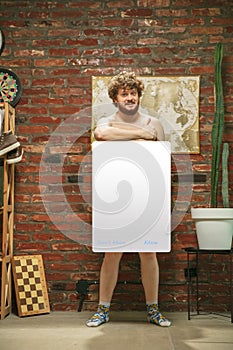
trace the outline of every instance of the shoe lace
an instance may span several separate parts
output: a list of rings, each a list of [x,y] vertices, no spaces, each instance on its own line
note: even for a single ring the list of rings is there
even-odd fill
[[[6,135],[2,134],[0,136],[0,144],[2,144],[4,142],[5,136]]]

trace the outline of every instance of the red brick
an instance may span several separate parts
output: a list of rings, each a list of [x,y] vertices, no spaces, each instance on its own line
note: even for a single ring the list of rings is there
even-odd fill
[[[64,96],[62,97],[67,96],[78,95],[83,94],[84,91],[83,88],[77,88],[79,87],[75,88],[76,87],[72,88],[60,88],[54,87],[56,88],[53,88],[54,93],[58,96]],[[68,71],[67,74],[69,74],[70,73]],[[70,72],[71,75],[73,73],[71,72]]]
[[[137,1],[138,5],[138,6],[151,7],[167,7],[170,5],[170,1],[172,0],[156,0],[156,2],[153,0],[139,0]]]
[[[23,38],[23,39],[27,38],[31,38],[38,37],[40,34],[40,30],[36,29],[32,29],[32,27],[30,31],[29,32],[28,28],[19,28],[17,27],[11,34],[12,38]],[[9,15],[9,12],[8,13]]]
[[[80,52],[77,48],[50,48],[49,51],[49,56],[59,56],[64,57],[77,56],[81,53]]]
[[[75,243],[69,243],[65,242],[67,243],[58,243],[52,244],[51,248],[53,249],[51,250],[60,251],[70,251],[79,250],[77,251],[81,250],[81,246],[79,244]]]
[[[204,23],[204,19],[202,18],[184,18],[180,19],[174,19],[173,21],[174,25],[181,26],[199,25],[203,25]]]
[[[228,18],[221,16],[219,17],[214,18],[214,17],[210,19],[210,23],[214,25],[220,25],[224,26],[228,25],[232,25],[232,18],[230,17]]]
[[[65,271],[75,271],[80,269],[80,265],[78,264],[73,263],[69,262],[70,263],[63,263],[65,262],[60,263],[56,262],[58,263],[51,263],[49,266],[50,270]]]
[[[15,50],[14,52],[14,56],[17,57],[30,56],[34,57],[35,56],[39,57],[39,56],[43,57],[45,55],[45,51],[43,50]]]
[[[181,76],[185,74],[185,68],[181,67],[171,67],[169,68],[156,68],[156,72],[157,74],[166,76],[167,75],[181,75]]]
[[[17,241],[23,242],[27,242],[31,241],[31,235],[29,234],[16,233],[15,235],[14,233],[14,239]]]
[[[86,76],[82,77],[78,76],[72,77],[71,76],[67,78],[67,83],[69,87],[73,86],[84,87],[89,87],[91,80],[90,76]]]
[[[45,135],[41,136],[37,136],[32,138],[32,142],[38,144],[46,144],[48,141],[50,137],[49,135],[45,136]],[[39,163],[41,159],[41,158],[40,156],[40,159],[36,162]]]
[[[104,10],[106,9],[94,10],[89,10],[87,14],[88,16],[88,18],[93,18],[91,17],[98,18],[109,18],[117,16],[118,10],[117,8],[113,8],[115,9],[110,9]]]
[[[95,49],[87,49],[83,51],[82,56],[106,56],[113,55],[115,53],[115,49],[114,48],[108,49],[101,49],[97,48]]]
[[[68,101],[71,104],[75,104],[83,106],[85,105],[90,106],[92,99],[91,101],[91,96],[75,97],[73,96],[69,98]]]
[[[43,87],[41,88],[24,88],[24,94],[27,96],[48,96],[48,89],[47,87]]]
[[[84,73],[90,75],[90,76],[95,75],[93,76],[102,75],[113,75],[115,71],[115,69],[113,68],[106,67],[104,68],[99,69],[95,68],[86,68],[84,69]]]
[[[87,6],[87,2],[85,1],[73,1],[75,2],[70,2],[69,5],[70,8],[85,8],[86,10]],[[88,3],[88,8],[100,8],[102,3],[101,1],[92,1]]]
[[[50,109],[51,114],[56,115],[67,115],[71,116],[79,111],[78,107],[73,106],[69,106],[69,105],[67,106],[51,106]]]
[[[65,43],[63,38],[57,38],[59,39],[47,40],[34,40],[32,41],[32,45],[37,48],[39,47],[40,48],[51,47],[59,47],[64,45]],[[36,37],[39,37],[39,35],[36,35]]]
[[[48,252],[44,252],[46,253],[43,253],[43,258],[44,262],[55,261],[63,261],[64,259],[64,255],[62,254],[57,253],[53,252],[52,253]]]
[[[145,8],[138,9],[132,8],[134,9],[130,9],[123,11],[121,11],[121,17],[151,17],[152,15],[152,10],[150,9],[143,9]]]
[[[101,62],[101,60],[97,58],[80,58],[82,59],[76,58],[72,58],[68,60],[70,65],[77,66],[75,65],[79,66],[83,66],[87,65],[94,66],[99,66]]]
[[[25,213],[29,216],[32,212],[43,212],[41,211],[45,209],[44,208],[43,204],[33,204],[33,206],[30,204],[25,205],[23,202],[16,202],[17,212],[22,213],[20,212]]]
[[[17,241],[16,246],[17,251],[22,252],[37,252],[48,251],[49,247],[48,248],[48,244],[35,242],[18,242]]]
[[[4,18],[3,18],[1,26],[2,25],[8,27],[15,27],[17,28],[24,27],[24,21],[22,20],[13,20],[13,19],[10,21],[8,21],[9,16],[6,16],[4,21]]]
[[[190,67],[190,73],[193,74],[213,74],[214,70],[213,66],[200,66],[198,67]]]
[[[85,11],[82,11],[78,10],[80,11],[75,10],[74,12],[74,10],[62,9],[62,13],[60,10],[54,11],[51,12],[51,16],[52,18],[56,18],[60,19],[62,14],[67,18],[71,18],[69,19],[75,18],[79,18],[84,16],[85,15]]]
[[[33,104],[37,104],[38,105],[43,104],[47,105],[48,104],[54,104],[52,105],[61,104],[59,105],[64,104],[64,99],[62,98],[56,98],[40,97],[36,97],[32,99]],[[51,120],[53,119],[51,118],[50,118]]]
[[[41,18],[45,19],[49,17],[49,12],[35,11],[31,11],[29,12],[20,12],[19,15],[20,18]]]
[[[17,190],[20,195],[21,192],[24,196],[25,195],[29,193],[32,194],[32,193],[36,194],[34,193],[39,193],[40,191],[39,186],[34,184],[24,184],[20,183],[20,185],[18,182],[17,186]],[[39,169],[38,166],[37,169]]]
[[[202,17],[212,17],[221,15],[221,9],[216,7],[217,8],[213,8],[207,7],[209,8],[202,8],[192,9],[191,11],[193,16]]]
[[[16,202],[23,203],[29,203],[30,201],[30,197],[31,199],[30,195],[20,194],[16,194],[15,197],[15,202],[18,203]],[[17,188],[18,190],[18,185]]]
[[[138,40],[138,45],[152,45],[167,44],[168,42],[169,41],[165,38],[158,37],[155,37],[151,38],[142,38]]]
[[[159,17],[164,17],[162,16],[169,17],[187,17],[187,10],[185,9],[178,9],[180,10],[176,9],[157,9],[156,11],[156,15]]]
[[[228,26],[226,29],[227,34],[228,33],[232,33],[233,31],[233,26]]]
[[[132,58],[128,58],[120,59],[122,58],[117,58],[111,57],[113,58],[104,58],[104,60],[103,61],[106,66],[113,66],[117,65],[122,66],[126,66],[134,64],[134,59]]]
[[[48,37],[53,37],[57,38],[53,40],[59,40],[59,39],[60,37],[61,39],[60,40],[63,40],[62,38],[72,37],[75,37],[80,35],[80,30],[77,28],[67,28],[63,26],[64,27],[53,29],[49,29],[48,32]],[[52,45],[52,44],[48,46],[60,46],[59,44],[57,45]],[[61,41],[63,42],[65,41]],[[56,41],[55,42],[56,44]]]
[[[197,35],[195,34],[204,35],[204,34],[209,35],[222,34],[223,32],[223,28],[221,27],[209,27],[203,28],[199,27],[195,27],[190,29],[191,34]]]
[[[103,36],[107,37],[105,36],[114,36],[114,31],[110,29],[88,29],[84,30],[84,35],[89,36],[95,36],[99,37]]]
[[[104,19],[103,18],[102,24],[103,22],[103,26],[118,27],[129,27],[133,25],[134,23],[134,19],[128,18],[118,19],[120,18],[114,19],[116,18],[106,19],[108,18]]]
[[[188,37],[183,39],[176,42],[176,44],[179,44],[180,46],[195,45],[202,45],[204,41],[203,36],[188,36]]]
[[[106,2],[107,7],[110,8],[127,8],[134,7],[135,4],[133,0],[128,0],[127,2],[119,0],[111,0],[113,1]]]
[[[6,59],[1,59],[0,57],[0,65],[4,67],[19,67],[30,66],[30,60],[28,59],[10,59],[9,63]]]
[[[38,125],[34,126],[29,126],[23,125],[18,127],[18,133],[27,134],[39,134],[48,133],[50,131],[49,127],[45,126]]]
[[[65,301],[66,299],[66,293],[59,292],[61,293],[56,292],[56,293],[54,292],[50,297],[49,299],[50,303],[59,302]]]
[[[120,51],[124,54],[130,55],[135,54],[149,54],[151,53],[151,49],[148,47],[137,47],[133,48],[122,48]]]
[[[67,41],[67,45],[78,46],[98,46],[98,39],[92,38],[87,38],[83,39],[68,39]]]
[[[34,79],[32,83],[32,87],[37,87],[42,86],[40,87],[49,86],[64,86],[64,79],[60,78],[43,78],[41,79]]]
[[[55,59],[35,59],[34,61],[34,65],[37,67],[49,67],[64,66],[65,64],[65,59],[57,59],[53,58]]]
[[[55,20],[45,20],[37,23],[37,27],[42,28],[49,28],[53,27],[55,28],[57,27],[61,27],[63,25],[63,21]]]
[[[46,273],[46,277],[51,281],[64,281],[68,280],[68,275],[65,273],[57,273],[53,272],[52,274],[48,273]]]
[[[34,214],[36,215],[32,215],[30,218],[30,220],[37,222],[49,222],[50,220],[49,216],[44,214]],[[48,234],[47,237],[48,239]],[[40,236],[36,236],[38,237]],[[36,238],[38,239],[40,238]]]
[[[32,236],[33,240],[36,241],[55,241],[64,241],[65,237],[62,233],[47,232],[45,233],[34,233]],[[34,220],[35,215],[34,217],[33,215],[32,220]],[[50,220],[45,220],[46,223],[46,221],[48,222]],[[37,221],[36,219],[35,221]]]

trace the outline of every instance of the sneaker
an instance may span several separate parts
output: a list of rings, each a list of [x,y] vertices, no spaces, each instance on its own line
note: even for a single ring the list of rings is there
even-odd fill
[[[10,131],[2,133],[0,136],[0,156],[1,156],[16,148],[20,146],[20,144],[17,139],[15,135],[13,135],[11,129]]]
[[[7,158],[7,164],[12,164],[20,162],[22,159],[23,154],[24,152],[21,146],[20,146],[16,148],[9,152],[8,151]]]
[[[168,327],[171,325],[171,321],[170,321],[163,316],[160,312],[157,304],[149,304],[151,305],[147,305],[148,321],[153,324],[155,324],[162,327]]]
[[[89,327],[95,327],[100,326],[100,325],[109,321],[109,307],[107,307],[103,305],[99,305],[98,308],[97,312],[88,320],[86,321],[86,325]]]

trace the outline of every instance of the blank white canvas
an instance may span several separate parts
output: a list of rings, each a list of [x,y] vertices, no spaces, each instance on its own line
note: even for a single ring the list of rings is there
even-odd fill
[[[171,230],[171,152],[170,143],[165,141],[95,141],[92,145],[92,246],[93,252],[170,252]]]

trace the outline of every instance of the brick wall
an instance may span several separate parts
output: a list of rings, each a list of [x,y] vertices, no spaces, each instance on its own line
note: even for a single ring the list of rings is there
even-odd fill
[[[226,125],[224,139],[230,142],[230,176],[231,204],[233,204],[233,98],[233,42],[232,35],[233,29],[232,0],[188,0],[68,1],[26,1],[2,0],[0,6],[1,26],[5,35],[5,48],[0,58],[0,66],[12,70],[19,76],[23,89],[22,97],[16,108],[17,118],[17,133],[25,150],[24,160],[16,166],[14,254],[42,253],[44,260],[52,310],[76,310],[79,299],[75,292],[76,281],[83,278],[98,280],[102,254],[94,254],[89,246],[81,244],[80,240],[90,236],[91,209],[89,203],[91,191],[91,158],[85,156],[90,149],[90,116],[79,112],[91,106],[91,75],[112,75],[124,69],[132,69],[139,75],[157,76],[168,75],[201,75],[200,116],[200,130],[201,154],[191,156],[194,178],[192,205],[209,205],[211,136],[210,132],[214,115],[213,64],[214,49],[217,42],[224,42],[223,76],[225,100],[225,117]],[[190,216],[190,205],[186,212],[185,193],[189,188],[189,179],[177,201],[178,177],[176,167],[173,163],[172,176],[172,195],[180,212],[184,214],[183,220],[172,233],[172,252],[158,255],[160,266],[160,302],[163,309],[186,311],[187,297],[184,270],[187,264],[184,247],[197,245],[194,226]],[[141,285],[119,285],[114,294],[113,305],[114,309],[144,309],[144,297]],[[224,310],[228,308],[226,304],[226,292],[222,287],[228,278],[226,260],[216,256],[212,263],[214,282],[218,289],[214,295],[219,309]],[[124,254],[120,270],[119,280],[138,281],[140,277],[138,254]],[[53,145],[46,154],[45,147],[58,126],[74,114],[78,112],[78,119],[74,121],[75,131],[80,137],[74,142],[70,123],[53,141]],[[43,190],[52,202],[57,227],[45,208],[42,196]],[[98,296],[94,286],[83,308],[95,309]],[[47,185],[39,186],[42,154],[45,154],[43,171],[47,172]],[[63,193],[72,210],[73,216],[65,209]],[[59,166],[64,161],[61,186],[59,186]],[[208,284],[211,276],[205,274],[204,281]],[[204,302],[208,305],[208,295],[204,292]],[[176,161],[182,164],[183,156],[179,155]],[[188,176],[184,169],[183,178],[183,182]]]

